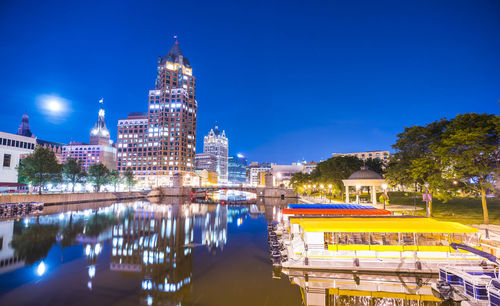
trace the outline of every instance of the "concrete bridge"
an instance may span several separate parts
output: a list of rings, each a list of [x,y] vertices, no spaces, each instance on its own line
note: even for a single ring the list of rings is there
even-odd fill
[[[222,185],[220,186],[216,186],[196,187],[192,188],[192,192],[194,193],[213,192],[223,190],[231,190],[242,191],[246,192],[257,193],[257,187],[251,187],[237,186],[239,185],[233,186],[226,186]]]
[[[198,194],[203,194],[207,192],[213,192],[221,190],[233,190],[244,191],[254,193],[259,197],[264,198],[295,198],[298,196],[290,189],[281,188],[273,187],[254,187],[232,186],[221,186],[199,187],[179,186],[181,187],[159,187],[158,189],[162,197],[163,196],[195,196]]]

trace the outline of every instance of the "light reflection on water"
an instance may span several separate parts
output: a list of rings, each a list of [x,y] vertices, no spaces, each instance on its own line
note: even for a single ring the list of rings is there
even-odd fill
[[[357,305],[365,302],[359,296],[339,295],[332,283],[339,275],[288,272],[273,280],[273,268],[268,256],[267,233],[267,222],[281,218],[281,209],[288,203],[280,200],[256,200],[255,204],[231,205],[191,203],[190,199],[178,198],[166,198],[159,204],[141,201],[109,204],[99,203],[46,207],[42,216],[0,222],[1,247],[0,252],[0,305],[56,305],[81,304],[179,305]],[[399,305],[401,300],[382,297],[375,304]],[[315,282],[330,285],[317,288],[311,286]],[[397,280],[391,279],[394,284],[402,286]]]

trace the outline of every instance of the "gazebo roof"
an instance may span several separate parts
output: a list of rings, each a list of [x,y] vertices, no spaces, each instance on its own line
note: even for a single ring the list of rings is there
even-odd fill
[[[379,174],[374,171],[370,170],[366,167],[361,167],[361,170],[355,172],[349,176],[348,180],[358,180],[363,179],[361,180],[368,179],[383,179],[383,177]]]

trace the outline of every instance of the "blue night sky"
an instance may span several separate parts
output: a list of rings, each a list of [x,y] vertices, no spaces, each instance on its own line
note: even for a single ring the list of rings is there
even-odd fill
[[[331,153],[391,148],[397,134],[406,126],[424,123],[466,112],[500,113],[500,0],[405,1],[157,1],[0,1],[0,98],[1,104],[0,131],[16,132],[24,111],[28,110],[32,132],[41,139],[62,142],[88,142],[88,134],[97,118],[98,100],[103,96],[107,113],[106,121],[112,136],[116,140],[116,123],[133,111],[147,111],[147,91],[154,88],[157,57],[168,52],[174,41],[172,37],[177,33],[182,51],[191,62],[197,77],[198,123],[198,152],[202,152],[202,138],[216,122],[229,136],[230,153],[244,153],[250,160],[287,163],[303,159],[316,160],[329,157]],[[67,101],[67,111],[57,119],[42,111],[37,101],[45,95],[57,95]]]

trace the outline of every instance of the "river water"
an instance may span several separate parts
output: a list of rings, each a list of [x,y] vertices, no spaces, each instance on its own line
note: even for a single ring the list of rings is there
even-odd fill
[[[421,305],[434,304],[419,298],[408,299],[405,295],[373,295],[374,291],[385,291],[380,287],[381,279],[389,286],[401,287],[402,292],[428,285],[429,279],[413,278],[322,273],[302,271],[275,271],[269,258],[269,247],[267,241],[267,224],[278,217],[281,209],[289,202],[278,200],[256,200],[255,204],[194,203],[189,198],[167,198],[158,203],[139,201],[124,203],[95,203],[46,207],[41,215],[0,222],[0,305],[360,305],[364,304],[383,305]],[[379,284],[377,288],[368,290],[368,295],[336,290],[336,282],[344,284],[351,282],[356,290],[361,285]],[[305,285],[314,282],[321,284],[321,288],[307,289]]]

